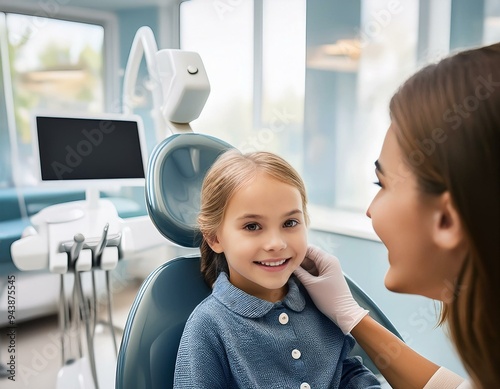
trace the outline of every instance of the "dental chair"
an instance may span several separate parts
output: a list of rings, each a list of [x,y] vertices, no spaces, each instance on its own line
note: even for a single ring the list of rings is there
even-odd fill
[[[117,362],[116,389],[172,388],[177,351],[186,320],[198,303],[210,294],[211,290],[205,283],[200,270],[200,254],[193,254],[169,260],[151,273],[142,284],[129,313],[126,323]],[[206,172],[216,158],[231,146],[217,139],[198,134],[184,134],[168,138],[157,146],[151,155],[146,181],[146,199],[148,211],[153,223],[166,238],[181,246],[195,248],[199,245],[200,237],[196,228],[196,218],[199,208],[199,199],[202,182]],[[346,276],[347,281],[353,295],[360,305],[369,310],[372,317],[401,338],[397,331],[388,319],[356,283]],[[380,374],[374,364],[357,344],[350,355],[361,356],[364,364],[376,374]]]

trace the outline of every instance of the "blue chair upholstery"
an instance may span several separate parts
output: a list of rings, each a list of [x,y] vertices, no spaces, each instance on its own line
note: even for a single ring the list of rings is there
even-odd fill
[[[173,135],[167,138],[155,147],[150,157],[146,177],[146,202],[149,214],[153,223],[166,238],[175,243],[185,247],[198,247],[201,239],[197,234],[196,221],[199,209],[201,186],[206,173],[217,157],[232,146],[214,137],[193,133]]]
[[[196,254],[169,260],[151,273],[142,284],[129,313],[126,323],[118,356],[116,376],[116,389],[169,388],[173,387],[173,378],[178,346],[187,318],[198,304],[211,293],[211,289],[205,283],[200,270],[200,255]],[[207,171],[219,154],[232,147],[226,143],[212,137],[196,134],[184,134],[167,138],[153,150],[146,177],[146,201],[149,214],[154,224],[165,237],[173,242],[185,247],[197,247],[200,242],[196,225],[196,217],[198,213],[201,184]],[[371,316],[395,334],[400,337],[393,325],[361,288],[346,276],[347,281],[355,298],[359,304],[370,311]],[[366,367],[378,374],[376,367],[360,347],[356,345],[351,354],[361,356]]]
[[[124,389],[129,388],[171,388],[173,384],[173,375],[178,346],[187,318],[199,302],[209,295],[211,291],[204,281],[200,271],[200,260],[198,256],[176,258],[162,265],[149,275],[142,285],[133,304],[126,324],[118,358],[116,382],[116,388]]]

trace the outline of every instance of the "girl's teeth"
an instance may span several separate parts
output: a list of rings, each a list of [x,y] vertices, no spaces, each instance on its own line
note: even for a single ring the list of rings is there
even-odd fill
[[[279,266],[285,263],[287,261],[285,260],[281,260],[283,261],[275,262],[258,262],[261,264],[267,266],[271,266],[271,267],[275,266]]]

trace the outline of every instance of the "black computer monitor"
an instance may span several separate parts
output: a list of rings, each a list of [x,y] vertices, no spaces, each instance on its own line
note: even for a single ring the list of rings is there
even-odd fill
[[[33,116],[33,140],[35,160],[39,182],[47,184],[61,184],[86,188],[93,187],[144,185],[145,169],[147,165],[147,152],[141,118],[135,115],[123,115],[67,116],[38,113]]]

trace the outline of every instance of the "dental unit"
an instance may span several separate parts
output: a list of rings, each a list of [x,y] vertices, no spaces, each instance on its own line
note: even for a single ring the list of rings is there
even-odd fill
[[[143,250],[165,244],[165,239],[156,229],[148,216],[126,219],[120,218],[115,207],[111,201],[99,197],[99,189],[108,182],[104,177],[71,177],[80,185],[86,185],[86,200],[54,205],[43,209],[31,218],[31,226],[25,229],[21,238],[11,245],[12,260],[18,269],[24,271],[36,271],[45,270],[60,275],[59,319],[61,335],[62,364],[57,381],[57,388],[94,389],[115,387],[112,381],[102,382],[96,360],[94,338],[98,321],[96,276],[100,271],[105,273],[107,312],[108,319],[106,324],[109,329],[116,358],[118,351],[112,317],[110,274],[117,266],[119,261]],[[134,185],[143,185],[147,158],[141,118],[133,114],[134,89],[141,60],[144,55],[152,84],[153,108],[151,115],[153,119],[155,135],[158,142],[180,135],[194,135],[186,138],[188,143],[198,138],[192,132],[189,123],[198,117],[209,95],[210,87],[202,61],[197,53],[178,50],[158,50],[153,33],[149,27],[143,27],[138,30],[133,42],[126,68],[123,86],[123,113],[119,115],[102,115],[98,117],[77,116],[71,117],[41,113],[35,113],[34,127],[35,151],[39,161],[41,181],[53,181],[59,184],[71,184],[71,180],[65,181],[58,180],[62,174],[72,175],[91,158],[97,158],[97,151],[85,160],[84,146],[91,150],[107,147],[104,142],[120,133],[122,127],[128,125],[139,140],[137,165],[142,169],[141,174],[133,177]],[[45,173],[56,173],[57,177],[44,176],[44,147],[52,147],[52,143],[44,141],[44,125],[52,131],[57,120],[63,120],[65,124],[79,121],[96,126],[108,122],[116,126],[113,132],[102,129],[101,134],[86,132],[87,136],[71,155],[66,147],[66,161],[55,167],[52,158],[52,165],[45,167]],[[197,168],[199,155],[195,149],[187,155],[173,156],[174,160],[182,161],[186,172]],[[82,277],[90,273],[92,287],[90,291],[91,298],[87,299]],[[66,296],[65,287],[69,279],[73,279],[73,289],[71,297]],[[116,138],[110,150],[120,147],[126,141]],[[70,339],[69,332],[77,332],[77,339]],[[81,335],[85,335],[86,345],[82,346]],[[128,180],[115,180],[119,184],[127,184]],[[72,131],[81,135],[81,128]]]

